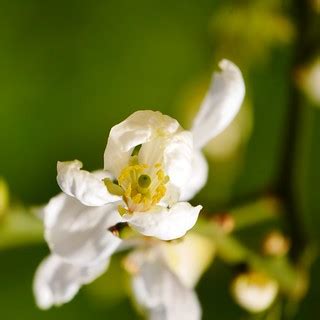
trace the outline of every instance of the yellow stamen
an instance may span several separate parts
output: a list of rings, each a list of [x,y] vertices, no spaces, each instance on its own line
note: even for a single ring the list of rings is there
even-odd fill
[[[156,174],[157,174],[158,179],[162,181],[163,180],[165,176],[163,170],[158,170]]]
[[[121,216],[126,214],[130,212],[122,206],[120,204],[118,207],[118,211]]]
[[[141,200],[142,196],[141,193],[139,193],[135,195],[132,199],[134,203],[139,204]]]
[[[124,192],[124,190],[118,185],[112,182],[109,178],[105,178],[103,181],[107,189],[111,194],[119,196],[123,196]]]
[[[164,196],[167,190],[165,184],[169,181],[169,177],[166,176],[161,163],[157,163],[151,167],[146,164],[140,164],[138,161],[138,156],[134,155],[129,162],[129,165],[122,170],[118,178],[119,186],[124,190],[123,195],[123,199],[127,204],[129,212],[140,211],[140,212],[149,210],[153,206],[157,204]]]

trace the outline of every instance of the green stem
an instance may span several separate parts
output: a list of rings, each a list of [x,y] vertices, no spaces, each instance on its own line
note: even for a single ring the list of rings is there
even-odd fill
[[[294,299],[299,299],[304,294],[305,284],[305,279],[304,274],[291,265],[286,257],[278,258],[262,257],[246,247],[231,235],[230,234],[226,234],[218,224],[214,222],[199,221],[195,228],[197,232],[212,239],[216,246],[217,253],[225,262],[233,264],[246,263],[253,269],[261,271],[265,273],[277,281],[282,292],[283,292]]]
[[[282,208],[278,200],[274,197],[265,197],[258,200],[237,208],[231,210],[230,214],[233,219],[235,228],[237,230],[241,229],[275,219],[283,214]]]

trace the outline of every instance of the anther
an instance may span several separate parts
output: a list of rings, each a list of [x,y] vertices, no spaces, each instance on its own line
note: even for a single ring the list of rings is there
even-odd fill
[[[105,178],[103,181],[107,189],[111,194],[121,196],[124,194],[124,190],[119,185],[112,182],[109,178]]]

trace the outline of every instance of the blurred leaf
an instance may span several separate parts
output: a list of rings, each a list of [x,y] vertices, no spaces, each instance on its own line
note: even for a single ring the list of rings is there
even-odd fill
[[[222,57],[227,54],[229,58],[238,63],[244,67],[249,67],[262,62],[266,62],[270,55],[271,49],[280,44],[287,44],[292,41],[294,33],[294,26],[289,19],[283,12],[283,8],[278,1],[249,1],[246,3],[241,2],[230,5],[225,5],[215,12],[211,22],[211,26],[214,42],[217,49],[215,53],[215,57]]]
[[[207,69],[211,45],[207,41],[207,27],[214,3],[208,0],[190,1],[181,4],[167,0],[150,2],[146,0],[100,1],[88,2],[73,0],[66,2],[61,0],[45,2],[38,0],[27,1],[16,0],[2,2],[0,16],[3,26],[0,31],[1,42],[0,59],[0,82],[2,90],[0,97],[0,110],[1,128],[0,141],[1,149],[0,172],[9,182],[15,196],[27,203],[39,203],[47,201],[50,196],[59,191],[55,180],[57,160],[82,159],[85,169],[95,169],[103,167],[103,153],[110,128],[121,121],[131,113],[140,109],[156,109],[173,116],[177,113],[173,105],[174,96],[186,80]]]
[[[24,246],[31,245],[37,243],[41,243],[43,240],[43,227],[41,222],[37,217],[33,216],[31,212],[22,207],[15,207],[8,210],[4,218],[0,224],[0,249],[7,249],[13,247],[20,246]]]
[[[230,213],[233,217],[236,230],[243,228],[247,228],[250,226],[264,222],[268,220],[275,220],[280,218],[283,213],[283,209],[278,199],[270,196],[271,197],[265,197],[261,199],[252,202],[245,205],[240,206],[230,210]]]
[[[5,212],[9,204],[9,192],[8,187],[5,181],[0,177],[0,222],[1,224],[1,219]]]

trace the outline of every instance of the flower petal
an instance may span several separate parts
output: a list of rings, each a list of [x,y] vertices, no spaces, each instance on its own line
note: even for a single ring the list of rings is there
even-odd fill
[[[158,204],[160,206],[167,207],[171,207],[180,200],[180,188],[176,186],[169,181],[166,185],[166,193],[164,197],[162,198]]]
[[[167,264],[170,268],[178,277],[182,284],[183,284],[187,287],[192,288],[196,285],[202,275],[213,260],[215,252],[215,245],[213,241],[197,233],[190,232],[179,241],[161,242],[164,257]]]
[[[108,192],[101,177],[102,177],[101,172],[97,172],[96,175],[88,172],[89,171],[81,170],[83,164],[77,160],[72,161],[64,162],[57,162],[57,169],[58,173],[57,177],[57,181],[62,191],[68,195],[76,198],[84,204],[88,206],[101,206],[105,204],[110,202],[119,201],[119,197],[113,195]],[[109,177],[107,171],[103,177]]]
[[[73,265],[64,261],[59,257],[53,254],[42,261],[36,272],[33,285],[33,289],[37,305],[42,309],[47,309],[55,305],[57,306],[70,301],[76,294],[82,285],[89,283],[101,275],[108,268],[109,260],[102,261],[98,264],[87,266],[79,266]]]
[[[219,73],[214,73],[211,86],[201,106],[199,111],[194,120],[192,131],[194,135],[194,141],[196,148],[203,148],[207,142],[216,136],[226,128],[235,117],[239,110],[243,100],[245,92],[245,87],[243,78],[241,72],[237,66],[230,61],[226,60],[223,60],[218,64],[223,71]]]
[[[117,207],[118,203],[109,204],[102,207],[89,207],[85,206],[77,200],[62,193],[51,199],[49,203],[44,209],[45,236],[51,250],[56,254],[68,261],[80,265],[86,265],[99,260],[103,260],[110,256],[116,249],[122,240],[113,235],[108,229],[123,220],[117,211]]]
[[[232,293],[237,303],[244,308],[249,311],[253,313],[261,312],[269,308],[274,301],[278,293],[279,286],[277,282],[266,275],[255,271],[248,271],[248,272],[239,274],[233,281],[232,286]]]
[[[180,188],[184,186],[190,178],[192,167],[193,151],[193,138],[191,132],[187,131],[181,131],[173,136],[168,143],[164,151],[164,165],[166,174],[169,176],[171,183]]]
[[[146,164],[151,168],[158,163],[162,164],[165,172],[170,178],[170,183],[174,185],[180,189],[186,182],[188,180],[191,173],[193,154],[193,138],[191,132],[183,130],[169,136],[160,136],[142,145],[139,154],[139,162]]]
[[[133,290],[137,301],[148,313],[149,319],[154,320],[175,320],[179,319],[188,320],[196,320],[201,319],[201,308],[196,294],[193,290],[183,286],[175,274],[174,275],[162,260],[158,259],[153,261],[147,261],[142,264],[138,273],[133,278]]]
[[[191,132],[183,130],[169,136],[161,136],[147,143],[143,144],[139,152],[139,162],[147,164],[152,167],[157,163],[162,163],[164,171],[170,177],[170,183],[180,188],[185,184],[191,174],[193,154],[193,138]]]
[[[205,157],[201,151],[196,149],[194,151],[192,165],[192,174],[189,179],[188,182],[183,185],[180,189],[180,201],[187,201],[193,198],[203,187],[206,184],[208,176],[208,165],[207,161]]]
[[[122,217],[126,220],[132,228],[144,235],[158,238],[162,240],[170,240],[179,238],[185,235],[187,231],[191,229],[195,224],[202,206],[193,207],[188,202],[181,202],[174,204],[170,209],[158,206],[151,211],[143,212],[136,212],[132,214],[127,214]]]
[[[177,131],[180,127],[178,122],[174,119],[159,112],[148,110],[144,110],[135,112],[126,119],[111,129],[104,155],[104,169],[113,173],[117,177],[122,169],[126,166],[133,150],[137,146],[147,142],[161,135],[169,135]]]

